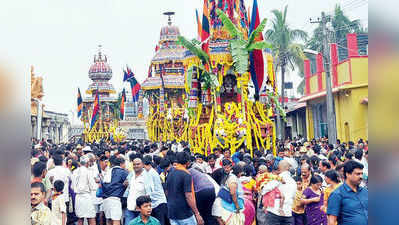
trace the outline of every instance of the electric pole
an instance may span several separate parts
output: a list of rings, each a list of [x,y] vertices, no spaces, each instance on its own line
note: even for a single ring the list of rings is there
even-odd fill
[[[321,20],[319,19],[316,21],[309,21],[312,23],[319,23],[322,29],[323,49],[323,59],[326,77],[326,95],[327,115],[328,137],[329,144],[335,144],[337,138],[336,121],[334,105],[334,99],[332,91],[331,75],[330,68],[330,62],[329,39],[327,27],[327,23],[330,22],[331,18],[330,16],[326,16],[323,11],[321,15]]]

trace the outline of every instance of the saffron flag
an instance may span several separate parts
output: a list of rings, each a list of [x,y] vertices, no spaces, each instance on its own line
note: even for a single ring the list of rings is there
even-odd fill
[[[77,114],[78,118],[80,118],[82,114],[83,103],[81,95],[80,88],[78,88],[77,104]]]
[[[202,25],[200,20],[199,18],[198,11],[196,8],[196,18],[197,22],[198,36],[198,40],[201,41],[202,31]]]
[[[259,91],[262,85],[264,76],[264,66],[263,55],[262,50],[255,50],[250,53],[250,68],[251,78],[253,83],[255,87],[255,100],[258,100],[259,95]],[[259,26],[260,22],[259,12],[258,7],[257,0],[254,0],[251,20],[249,32],[250,32],[250,34]],[[259,36],[255,37],[255,41],[263,41],[263,37],[262,33],[259,33]]]
[[[98,90],[97,90],[95,98],[93,104],[93,110],[91,122],[90,127],[91,129],[94,126],[99,116],[100,107],[100,103],[99,98]]]
[[[139,96],[139,92],[141,88],[141,86],[138,82],[134,76],[133,77],[129,79],[130,84],[132,93],[133,101],[134,102],[138,102]]]
[[[210,35],[209,20],[209,19],[208,0],[204,0],[203,16],[202,23],[201,39],[202,45],[202,50],[203,50],[207,53],[209,53],[209,41],[208,39]]]
[[[125,105],[126,98],[125,87],[122,92],[120,107],[120,119],[122,120],[124,119]]]

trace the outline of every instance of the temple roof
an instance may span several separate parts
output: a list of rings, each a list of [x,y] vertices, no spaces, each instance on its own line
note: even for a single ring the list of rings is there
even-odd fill
[[[97,55],[94,55],[94,61],[89,70],[89,74],[104,73],[108,74],[112,74],[112,70],[108,63],[107,56],[105,55],[103,56],[101,51],[100,49]]]
[[[116,92],[113,86],[109,81],[112,77],[112,70],[108,62],[107,56],[102,54],[101,49],[102,45],[99,45],[99,49],[97,55],[94,55],[94,58],[93,63],[90,67],[88,74],[89,74],[89,78],[94,82],[91,83],[86,91],[87,94],[95,94],[92,92],[97,90],[100,92],[112,93],[116,93]]]
[[[161,28],[159,43],[158,42],[159,49],[156,53],[152,60],[152,64],[157,64],[172,61],[183,61],[185,56],[186,49],[182,46],[178,46],[176,43],[180,34],[179,28],[176,26],[172,25],[171,19],[170,15],[174,15],[174,13],[170,14],[166,14],[164,15],[169,15],[168,25],[165,26]]]
[[[165,75],[167,76],[163,76],[164,82],[164,87],[167,88],[184,88],[184,84],[185,80],[184,75]],[[158,76],[154,76],[156,77],[148,77],[143,83],[141,87],[143,90],[147,90],[158,89],[161,87],[162,83],[161,78]]]
[[[155,55],[152,60],[152,62],[153,64],[162,63],[170,61],[183,61],[185,57],[185,55],[186,49],[180,46],[172,45],[169,46],[165,48],[161,48]]]

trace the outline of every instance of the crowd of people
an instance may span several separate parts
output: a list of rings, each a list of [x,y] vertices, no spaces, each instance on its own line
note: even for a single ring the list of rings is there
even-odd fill
[[[54,144],[49,140],[32,140],[31,216],[32,224],[51,225],[82,224],[167,225],[275,225],[279,224],[306,225],[368,225],[368,142],[360,139],[356,142],[329,144],[326,138],[315,139],[308,141],[301,137],[278,143],[276,155],[270,150],[258,149],[251,153],[243,144],[233,155],[229,148],[214,148],[208,155],[194,154],[187,143],[178,143],[174,141],[165,143],[155,143],[144,140],[133,140],[120,143],[108,143],[104,142],[92,144],[76,143]]]

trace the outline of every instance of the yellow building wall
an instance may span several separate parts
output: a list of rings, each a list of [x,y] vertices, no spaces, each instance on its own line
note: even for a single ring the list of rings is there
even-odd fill
[[[352,84],[367,84],[368,82],[368,58],[352,58],[351,60],[352,80]]]
[[[341,93],[335,96],[336,121],[337,131],[337,138],[344,142],[352,141],[357,142],[360,138],[364,139],[368,139],[368,105],[361,104],[361,100],[368,95],[368,87],[363,87],[361,88],[352,89],[345,93]]]
[[[350,82],[350,77],[349,62],[347,61],[343,63],[338,65],[337,67],[338,79],[338,85],[339,85],[346,82]]]
[[[326,74],[324,71],[322,74],[322,90],[326,90]],[[332,79],[331,80],[332,82]]]
[[[349,65],[351,64],[352,79],[352,83],[340,87],[343,88],[334,94],[334,99],[336,119],[337,134],[337,138],[344,142],[352,141],[357,142],[360,138],[364,139],[368,139],[368,104],[363,104],[361,103],[364,98],[368,98],[368,58],[351,58],[351,63],[347,62],[338,65],[338,83],[341,84],[350,81],[350,69]],[[307,101],[306,115],[307,135],[308,140],[314,138],[314,124],[310,102],[314,100],[314,99]],[[314,76],[314,83],[317,91],[317,76]],[[325,77],[323,72],[323,89],[325,86]]]
[[[350,93],[344,94],[346,93],[340,93],[334,96],[335,104],[336,116],[337,138],[341,140],[343,142],[347,142],[353,139],[351,133],[353,127],[354,129],[353,122],[354,118],[353,113],[354,109],[353,111],[354,104],[352,101],[351,95]],[[349,129],[349,132],[347,132],[347,129]]]
[[[318,77],[317,75],[315,76],[311,76],[310,79],[310,93],[314,93],[318,92]]]

